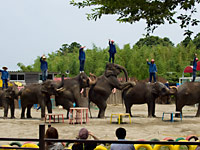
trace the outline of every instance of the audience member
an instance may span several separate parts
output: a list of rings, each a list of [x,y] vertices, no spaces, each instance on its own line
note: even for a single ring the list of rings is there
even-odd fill
[[[72,150],[94,150],[96,148],[97,144],[97,143],[90,142],[92,143],[76,143],[72,146]],[[79,134],[77,138],[78,139],[84,140],[88,139],[89,134],[94,140],[98,140],[99,139],[95,136],[85,128],[81,128],[83,129],[80,129]]]
[[[111,149],[109,150],[135,150],[134,145],[132,144],[111,144]],[[126,134],[126,130],[123,128],[118,128],[116,131],[116,135],[118,139],[118,140],[122,141],[125,140]]]
[[[46,142],[46,150],[64,150],[64,145],[63,147],[62,143],[58,142],[54,143],[56,142]],[[46,132],[45,138],[49,138],[58,139],[58,133],[57,129],[53,127],[49,127]]]

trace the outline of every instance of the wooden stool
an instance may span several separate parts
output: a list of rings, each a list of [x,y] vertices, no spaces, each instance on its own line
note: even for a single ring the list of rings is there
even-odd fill
[[[69,123],[72,124],[78,123],[82,124],[84,121],[85,118],[85,123],[88,123],[89,121],[88,112],[88,108],[84,107],[72,107],[70,108],[69,117]]]
[[[50,114],[45,114],[45,123],[47,119],[48,116],[49,118],[49,123],[51,123],[52,117],[53,115],[53,121],[55,124],[55,119],[57,115],[58,121],[59,123],[59,116],[63,117],[62,118],[62,122],[64,123],[64,119],[63,114],[56,114],[48,113]]]
[[[119,125],[122,121],[122,117],[124,116],[128,116],[129,117],[130,125],[131,123],[131,117],[129,113],[120,113],[118,114],[111,114],[110,124],[111,122],[112,124],[112,117],[114,116],[118,116],[118,123]]]
[[[174,114],[179,114],[180,116],[181,122],[182,120],[182,116],[181,112],[163,112],[162,119],[163,121],[164,119],[164,115],[166,114],[170,114],[171,118],[171,120],[169,121],[174,122]]]

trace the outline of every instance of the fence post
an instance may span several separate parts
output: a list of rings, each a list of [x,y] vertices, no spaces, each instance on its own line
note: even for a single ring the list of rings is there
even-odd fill
[[[39,127],[39,150],[45,150],[45,143],[44,139],[45,135],[45,124],[40,124]]]

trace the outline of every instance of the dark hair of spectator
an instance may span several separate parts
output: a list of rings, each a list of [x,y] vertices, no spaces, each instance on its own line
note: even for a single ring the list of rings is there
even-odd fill
[[[116,135],[118,139],[125,139],[126,135],[126,130],[123,128],[118,128],[116,131]]]
[[[57,129],[53,127],[49,127],[46,132],[45,138],[46,137],[47,138],[51,138],[58,139],[58,133]]]

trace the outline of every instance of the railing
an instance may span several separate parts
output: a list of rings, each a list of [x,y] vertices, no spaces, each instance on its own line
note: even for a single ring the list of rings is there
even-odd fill
[[[113,143],[124,144],[151,144],[168,145],[200,145],[200,142],[184,142],[166,141],[132,141],[128,140],[124,141],[108,140],[81,140],[73,139],[75,140],[69,139],[53,139],[45,138],[45,126],[46,125],[42,124],[40,125],[39,126],[39,139],[35,139],[19,138],[0,138],[0,141],[28,141],[39,142],[39,149],[37,148],[31,148],[13,147],[1,147],[0,145],[0,148],[9,149],[21,149],[38,150],[45,150],[45,142],[65,142],[72,143],[76,142],[83,143],[96,143],[109,144]]]

